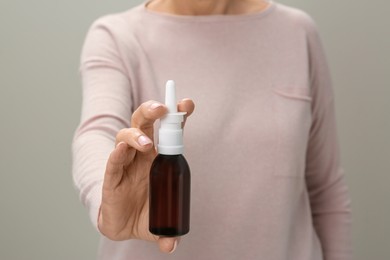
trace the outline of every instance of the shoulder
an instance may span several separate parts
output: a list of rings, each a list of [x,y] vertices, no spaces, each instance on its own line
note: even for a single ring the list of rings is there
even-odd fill
[[[133,48],[137,43],[135,33],[140,23],[136,21],[138,13],[137,11],[137,7],[134,7],[125,11],[121,12],[107,14],[99,17],[92,22],[89,27],[86,34],[82,50],[81,57],[82,61],[89,59],[91,57],[104,57],[107,59],[111,59],[121,57],[122,59],[133,60],[134,53]]]
[[[136,35],[141,23],[139,22],[140,16],[139,10],[141,6],[137,6],[121,12],[105,14],[94,20],[90,25],[87,32],[84,45],[84,49],[100,52],[111,52],[113,51],[118,52],[122,55],[129,54],[131,53],[131,48],[135,45],[137,45],[137,39]]]
[[[315,21],[312,16],[305,11],[298,8],[285,5],[280,3],[276,3],[276,10],[275,14],[280,24],[284,26],[291,27],[298,30],[303,30],[307,34],[317,34],[318,30],[317,25]]]
[[[89,31],[100,30],[104,30],[111,34],[111,36],[120,35],[124,35],[129,32],[131,32],[137,23],[139,16],[141,6],[139,5],[124,11],[120,12],[106,14],[99,17],[92,22],[89,28]]]

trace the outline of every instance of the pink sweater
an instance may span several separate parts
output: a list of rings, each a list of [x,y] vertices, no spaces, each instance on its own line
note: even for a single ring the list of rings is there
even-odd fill
[[[334,97],[328,68],[319,36],[314,22],[305,12],[272,1],[270,7],[261,13],[241,15],[181,16],[154,12],[146,9],[144,4],[123,12],[104,16],[95,21],[87,34],[82,53],[80,69],[83,83],[83,101],[81,122],[75,134],[73,145],[74,164],[73,175],[75,184],[95,226],[101,198],[102,183],[107,159],[114,146],[115,135],[120,129],[130,127],[129,120],[134,110],[142,103],[151,99],[163,101],[164,85],[167,79],[175,79],[178,89],[178,98],[191,97],[196,104],[196,110],[187,123],[185,131],[186,154],[192,173],[191,230],[182,240],[176,252],[171,255],[160,253],[156,244],[138,240],[115,242],[102,236],[98,259],[116,260],[143,259],[252,259],[275,260],[345,260],[351,258],[350,237],[350,201],[340,162],[336,125]]]

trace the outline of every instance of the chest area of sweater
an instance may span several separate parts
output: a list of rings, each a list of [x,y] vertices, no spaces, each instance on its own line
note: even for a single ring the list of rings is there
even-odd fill
[[[143,34],[139,39],[139,46],[131,47],[136,54],[135,58],[139,63],[137,67],[146,74],[151,73],[159,85],[159,80],[165,81],[168,77],[173,79],[183,76],[189,80],[205,78],[221,82],[229,82],[233,84],[237,81],[244,81],[249,82],[249,86],[256,85],[251,82],[266,82],[277,85],[296,85],[302,87],[307,84],[309,70],[308,65],[309,56],[306,38],[300,31],[287,32],[274,31],[279,28],[261,28],[267,24],[261,25],[254,23],[253,26],[234,24],[225,24],[208,28],[203,25],[187,27],[185,25],[172,27],[162,25]]]

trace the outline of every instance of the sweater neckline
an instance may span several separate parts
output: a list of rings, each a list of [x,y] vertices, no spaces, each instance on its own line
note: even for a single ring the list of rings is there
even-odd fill
[[[212,15],[180,15],[161,12],[152,11],[145,6],[152,0],[146,0],[141,6],[141,11],[147,15],[160,19],[175,22],[201,23],[204,22],[230,22],[250,20],[255,19],[259,19],[264,17],[273,11],[276,7],[276,3],[272,0],[268,0],[269,4],[267,8],[259,12],[252,13],[246,14],[232,14],[224,15],[220,14]]]

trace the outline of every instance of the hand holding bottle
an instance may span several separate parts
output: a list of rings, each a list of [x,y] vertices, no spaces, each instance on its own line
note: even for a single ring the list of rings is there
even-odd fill
[[[98,221],[98,227],[102,234],[113,240],[139,239],[158,242],[160,250],[167,253],[173,251],[177,243],[178,238],[170,237],[159,237],[154,235],[149,232],[149,198],[148,200],[149,174],[150,168],[153,161],[157,154],[153,141],[154,130],[153,125],[156,120],[164,116],[168,110],[163,104],[155,101],[149,101],[142,104],[133,114],[131,121],[131,128],[123,129],[117,134],[116,141],[116,147],[111,154],[108,160],[103,184],[102,199]],[[193,100],[185,99],[178,103],[178,111],[187,112],[185,119],[193,112],[194,108]]]

